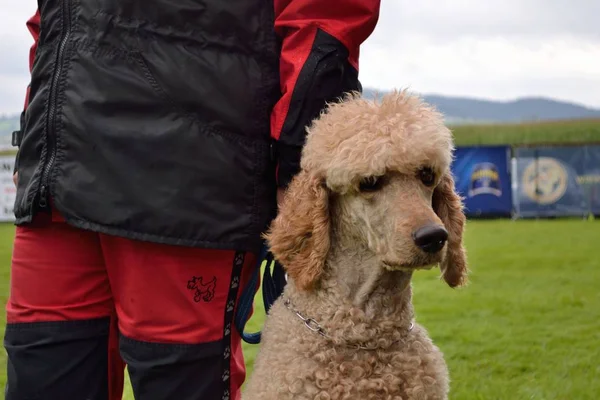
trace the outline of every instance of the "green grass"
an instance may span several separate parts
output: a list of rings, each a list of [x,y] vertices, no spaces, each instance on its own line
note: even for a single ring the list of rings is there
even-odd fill
[[[458,146],[485,145],[512,145],[545,144],[600,143],[600,120],[596,119],[564,120],[560,121],[508,124],[466,125],[451,127],[455,137],[455,141]]]
[[[436,271],[418,272],[414,280],[414,300],[418,321],[426,327],[434,341],[444,352],[452,378],[451,400],[519,400],[523,399],[556,400],[596,400],[600,391],[600,259],[598,252],[600,229],[598,221],[566,220],[518,221],[469,221],[466,240],[472,272],[470,286],[460,290],[452,290],[439,281]],[[9,267],[13,229],[11,225],[0,225],[0,292],[1,300],[5,303],[8,292]],[[264,315],[259,307],[248,328],[251,332],[260,328]],[[251,365],[258,347],[245,345],[245,354],[251,373]],[[2,358],[0,384],[5,380],[4,362]],[[134,399],[127,389],[125,399]]]

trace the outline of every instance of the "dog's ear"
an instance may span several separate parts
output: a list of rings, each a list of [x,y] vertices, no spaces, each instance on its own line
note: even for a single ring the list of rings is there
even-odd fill
[[[432,204],[434,210],[445,226],[448,232],[448,238],[446,254],[440,265],[442,275],[444,279],[450,287],[455,287],[464,285],[467,280],[467,267],[466,252],[463,245],[463,234],[466,218],[463,209],[462,200],[455,190],[455,183],[450,171],[442,177],[441,181],[434,191]]]
[[[281,264],[300,290],[311,290],[323,272],[326,256],[329,250],[330,244],[329,198],[328,191],[323,182],[305,171],[301,171],[292,181],[280,206],[279,213],[273,222],[269,232],[265,235],[273,255]]]

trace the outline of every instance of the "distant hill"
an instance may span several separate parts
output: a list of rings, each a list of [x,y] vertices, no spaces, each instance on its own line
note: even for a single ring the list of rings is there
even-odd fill
[[[600,109],[594,109],[572,103],[543,98],[522,98],[511,101],[496,101],[479,99],[422,94],[423,98],[428,102],[436,106],[438,110],[444,114],[448,122],[456,124],[485,123],[508,123],[542,121],[580,119],[600,118]],[[374,97],[376,91],[366,87],[363,94],[368,97]]]

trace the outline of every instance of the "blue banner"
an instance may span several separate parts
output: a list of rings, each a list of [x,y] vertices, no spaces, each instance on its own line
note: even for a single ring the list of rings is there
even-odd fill
[[[467,216],[507,216],[511,214],[512,210],[511,178],[510,173],[510,148],[506,146],[490,146],[488,147],[458,147],[455,152],[455,159],[452,165],[452,170],[455,177],[457,190],[461,196],[465,198],[465,212]]]
[[[596,216],[600,216],[600,145],[585,146],[585,154],[584,171],[577,176],[578,183],[583,189],[589,209],[590,213]]]
[[[585,216],[591,213],[598,215],[600,211],[600,146],[562,146],[554,147],[516,148],[515,172],[514,170],[515,182],[514,201],[517,214],[522,217],[540,217]]]

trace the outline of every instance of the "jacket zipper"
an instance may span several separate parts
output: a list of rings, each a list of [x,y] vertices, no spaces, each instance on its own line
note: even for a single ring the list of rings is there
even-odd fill
[[[62,14],[62,35],[57,53],[55,69],[51,83],[50,94],[46,124],[46,155],[46,162],[43,169],[41,183],[39,201],[39,206],[44,209],[48,207],[49,185],[50,173],[56,158],[56,106],[58,94],[58,82],[62,74],[65,51],[71,31],[70,0],[61,0]]]

